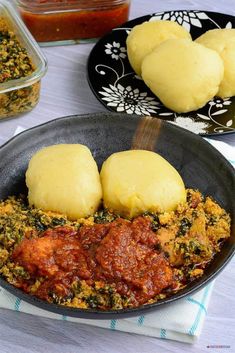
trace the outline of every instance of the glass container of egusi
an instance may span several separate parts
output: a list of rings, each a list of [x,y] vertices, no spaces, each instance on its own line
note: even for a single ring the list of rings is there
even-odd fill
[[[38,102],[40,94],[40,80],[45,73],[47,68],[47,63],[38,45],[27,29],[23,22],[18,16],[13,7],[6,1],[0,0],[0,119],[14,116],[31,110]]]
[[[71,44],[85,42],[89,42],[102,36],[114,28],[122,24],[128,20],[130,0],[14,0],[20,14],[26,25],[40,45],[48,45]]]

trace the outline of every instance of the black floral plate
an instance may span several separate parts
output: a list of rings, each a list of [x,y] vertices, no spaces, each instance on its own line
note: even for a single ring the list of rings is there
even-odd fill
[[[140,77],[138,77],[132,69],[127,58],[126,47],[126,38],[132,27],[145,21],[160,20],[168,20],[175,21],[186,28],[191,33],[193,40],[208,30],[216,28],[235,28],[235,17],[228,15],[219,13],[194,10],[188,11],[184,10],[156,13],[138,18],[128,22],[108,34],[99,40],[92,50],[88,60],[88,81],[92,90],[101,103],[106,106],[109,110],[116,112],[124,112],[128,114],[145,115],[157,116],[159,118],[166,120],[200,135],[211,135],[235,133],[235,97],[224,99],[216,97],[207,103],[202,109],[184,114],[178,114],[166,108],[148,88]]]

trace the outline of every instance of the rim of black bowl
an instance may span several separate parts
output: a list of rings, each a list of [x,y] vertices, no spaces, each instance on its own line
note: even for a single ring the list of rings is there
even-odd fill
[[[221,272],[231,259],[235,253],[235,244],[234,244],[219,267],[209,275],[205,274],[197,280],[193,281],[183,289],[170,297],[158,301],[150,304],[145,304],[135,308],[130,308],[115,310],[86,309],[82,309],[50,303],[26,293],[9,283],[0,276],[0,285],[5,289],[22,300],[41,309],[61,315],[65,316],[89,319],[113,319],[124,318],[141,315],[170,304],[176,302],[181,299],[194,293],[206,286],[210,282]],[[28,129],[14,136],[2,145],[0,147],[0,151],[9,145],[13,141],[23,138],[27,139],[27,135],[42,128],[49,127],[71,119],[78,119],[79,123],[93,119],[102,118],[105,120],[114,118],[118,120],[127,119],[134,120],[144,118],[141,116],[131,115],[124,113],[118,113],[101,112],[97,113],[93,113],[80,115],[73,115],[57,118]],[[227,168],[233,173],[234,182],[235,184],[235,176],[234,169],[224,156],[209,143],[200,136],[193,133],[183,128],[174,125],[163,120],[161,120],[162,124],[166,125],[171,129],[191,135],[191,139],[197,140],[201,143],[207,145],[207,149],[211,150],[218,158],[222,159]],[[233,221],[235,218],[235,211],[232,218]]]

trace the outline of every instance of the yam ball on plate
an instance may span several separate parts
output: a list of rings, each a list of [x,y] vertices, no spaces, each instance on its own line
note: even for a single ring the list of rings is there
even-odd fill
[[[26,182],[28,189],[28,196],[29,204],[46,211],[53,211],[67,215],[69,219],[74,220],[91,215],[96,211],[100,204],[102,196],[102,191],[98,169],[90,151],[86,146],[79,144],[59,144],[46,147],[37,152],[30,160],[26,174]]]
[[[129,150],[112,154],[102,165],[101,174],[101,180],[103,191],[103,196],[104,206],[109,209],[120,215],[128,218],[132,218],[147,211],[170,211],[175,209],[179,203],[184,203],[186,200],[186,192],[182,178],[173,166],[157,153],[144,150]]]
[[[151,53],[144,58],[142,65],[142,77],[145,83],[162,102],[166,107],[176,112],[181,113],[189,112],[201,108],[211,99],[217,94],[223,75],[223,62],[218,53],[199,44],[186,39],[169,39],[160,45]]]
[[[215,50],[219,54],[223,61],[224,65],[224,76],[219,88],[217,95],[223,98],[230,97],[235,95],[235,29],[215,29],[206,32],[198,38],[197,37],[196,42],[201,44],[208,48]]]
[[[132,67],[137,74],[141,77],[141,65],[144,57],[152,51],[156,47],[161,43],[166,40],[170,38],[185,38],[192,39],[189,33],[186,29],[175,22],[162,20],[158,20],[143,23],[134,27],[133,28],[127,38],[126,45],[127,43],[127,52],[129,61]]]

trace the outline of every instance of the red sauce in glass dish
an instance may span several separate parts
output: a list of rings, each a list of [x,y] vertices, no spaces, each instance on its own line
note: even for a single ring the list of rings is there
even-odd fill
[[[47,230],[37,238],[25,239],[16,247],[12,255],[13,261],[24,267],[32,278],[45,277],[44,281],[34,294],[40,298],[48,300],[51,291],[62,297],[70,296],[71,291],[71,284],[77,280],[85,280],[89,286],[98,281],[115,284],[116,291],[120,294],[131,298],[132,306],[137,306],[146,302],[174,283],[173,272],[165,255],[156,250],[159,243],[155,233],[151,230],[151,221],[143,217],[138,217],[132,222],[122,219],[104,224],[84,225],[77,231],[70,227],[61,227]],[[20,287],[27,291],[27,281],[21,283]]]
[[[119,26],[128,20],[130,0],[124,1],[117,1],[107,1],[102,0],[98,1],[85,1],[86,9],[84,4],[80,9],[79,6],[79,1],[66,1],[66,6],[61,8],[61,3],[65,3],[64,1],[53,1],[35,1],[32,7],[29,6],[30,1],[18,2],[19,11],[22,18],[28,28],[38,42],[47,42],[73,40],[83,40],[101,37],[112,29]],[[46,7],[48,3],[55,3],[53,8]],[[42,6],[44,10],[40,10],[40,6]],[[103,1],[106,4],[102,5]]]

